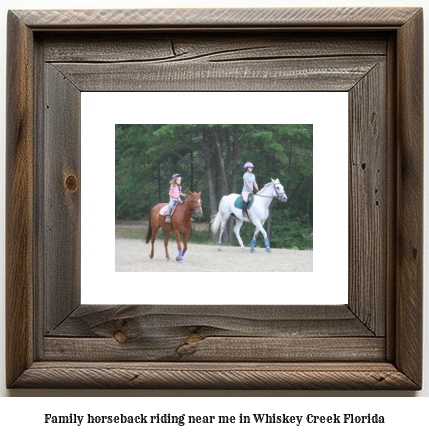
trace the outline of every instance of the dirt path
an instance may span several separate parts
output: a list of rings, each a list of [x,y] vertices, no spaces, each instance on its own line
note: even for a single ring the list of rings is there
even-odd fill
[[[155,255],[153,259],[149,259],[150,246],[137,239],[125,239],[117,238],[116,243],[116,272],[243,272],[247,271],[268,272],[311,272],[313,268],[313,252],[282,249],[272,249],[272,253],[266,253],[263,248],[257,248],[255,253],[251,254],[249,248],[242,250],[238,247],[223,247],[222,251],[218,251],[217,247],[209,245],[189,244],[183,264],[174,260],[177,255],[177,249],[174,242],[169,244],[169,250],[172,261],[166,261],[163,242],[156,240],[155,245]]]
[[[148,226],[148,221],[142,220],[115,220],[115,228],[118,230],[139,230],[146,233]],[[192,228],[197,231],[209,231],[209,223],[196,221],[192,223]]]

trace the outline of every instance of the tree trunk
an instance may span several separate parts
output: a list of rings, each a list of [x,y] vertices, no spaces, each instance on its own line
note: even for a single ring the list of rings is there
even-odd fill
[[[221,183],[221,197],[228,194],[228,185],[227,176],[225,168],[225,162],[223,156],[223,152],[220,140],[221,131],[220,130],[220,126],[217,126],[213,131],[213,137],[216,149],[219,167],[220,171]]]
[[[161,174],[160,165],[158,165],[157,172],[158,191],[158,203],[161,203],[162,201],[162,191]]]
[[[213,149],[213,142],[211,137],[209,128],[203,128],[202,135],[204,143],[204,153],[206,171],[206,175],[207,183],[209,194],[209,201],[210,213],[212,217],[217,213],[218,209],[218,205],[216,193],[215,170],[214,172],[212,155]],[[215,236],[214,236],[213,240],[216,241]]]
[[[193,192],[194,190],[194,163],[193,154],[193,150],[191,150],[190,153],[190,177],[189,186],[189,190]]]
[[[237,175],[238,161],[237,163],[238,156],[239,138],[238,129],[238,125],[234,125],[233,128],[233,141],[232,160],[232,164],[231,162],[232,167],[231,188],[231,192],[237,192]]]
[[[229,194],[227,175],[226,171],[225,162],[223,155],[223,152],[221,144],[221,126],[217,126],[215,137],[215,141],[218,160],[220,172],[221,180],[221,196]],[[223,237],[224,242],[228,244],[232,244],[232,228],[233,220],[231,217],[228,221]],[[228,150],[229,149],[228,145],[229,137],[226,142]]]
[[[224,138],[226,146],[226,159],[225,157],[227,169],[231,167],[232,153],[232,148],[231,131],[228,125],[225,129],[224,134]]]

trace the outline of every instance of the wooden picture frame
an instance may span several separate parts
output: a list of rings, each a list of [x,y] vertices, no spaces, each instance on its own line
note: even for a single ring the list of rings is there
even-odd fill
[[[320,389],[380,389],[419,390],[422,383],[423,159],[423,11],[418,8],[299,8],[295,9],[251,9],[55,11],[10,11],[8,17],[7,91],[7,185],[6,247],[7,383],[8,388]],[[349,303],[343,306],[88,306],[80,304],[80,98],[82,91],[169,91],[345,91],[349,93]]]

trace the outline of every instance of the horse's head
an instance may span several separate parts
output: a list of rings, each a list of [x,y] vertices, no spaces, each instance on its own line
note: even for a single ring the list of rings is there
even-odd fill
[[[278,178],[276,180],[272,179],[271,178],[272,181],[273,191],[275,195],[281,202],[287,202],[288,198],[284,190],[284,188],[282,184],[280,182]]]
[[[199,217],[203,216],[202,201],[201,196],[201,192],[197,193],[193,192],[190,192],[187,200],[190,204],[190,211],[191,211],[198,217]]]

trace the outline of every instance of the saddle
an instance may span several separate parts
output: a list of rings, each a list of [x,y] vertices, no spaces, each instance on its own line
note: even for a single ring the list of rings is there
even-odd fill
[[[162,216],[166,216],[166,213],[168,209],[168,204],[167,204],[161,208],[159,214]],[[180,202],[176,202],[172,208],[170,212],[170,216],[172,216],[174,213],[179,203]]]
[[[237,208],[242,209],[243,199],[243,198],[241,195],[235,200],[234,205]],[[250,193],[249,198],[250,200],[247,205],[247,210],[249,210],[253,204],[254,200],[254,195]]]

